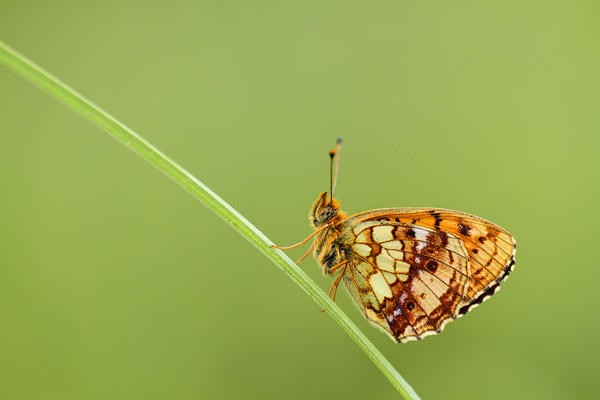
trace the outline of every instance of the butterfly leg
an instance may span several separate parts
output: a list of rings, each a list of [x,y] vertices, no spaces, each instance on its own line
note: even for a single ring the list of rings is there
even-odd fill
[[[314,240],[313,242],[307,251],[296,263],[298,265],[309,255],[314,247],[315,243]]]
[[[338,269],[343,267],[343,268],[340,274],[335,280],[333,283],[328,295],[335,303],[335,298],[337,293],[337,289],[346,269],[348,260],[346,260],[334,266],[330,269],[330,271],[334,271]],[[325,308],[320,311],[325,312]],[[333,292],[333,297],[332,295]]]

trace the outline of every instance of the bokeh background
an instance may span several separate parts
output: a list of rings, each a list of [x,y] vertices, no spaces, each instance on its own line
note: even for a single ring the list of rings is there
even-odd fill
[[[444,334],[404,345],[395,344],[366,322],[344,294],[337,300],[424,399],[583,399],[598,396],[599,264],[598,260],[600,107],[600,4],[594,1],[413,2],[369,1],[199,1],[111,1],[105,2],[0,0],[0,38],[115,115],[205,182],[278,244],[294,244],[310,232],[306,217],[310,204],[328,185],[328,151],[340,135],[345,139],[337,194],[347,212],[394,206],[435,206],[470,212],[500,224],[516,236],[519,246],[515,271],[497,296],[446,328]],[[346,334],[296,285],[218,217],[103,131],[0,65],[0,221],[0,399],[380,399],[400,396]],[[327,291],[330,284],[310,258],[301,266]],[[304,252],[299,248],[289,254],[294,259]]]

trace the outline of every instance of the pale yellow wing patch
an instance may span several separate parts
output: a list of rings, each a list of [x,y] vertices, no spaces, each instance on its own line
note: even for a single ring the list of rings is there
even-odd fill
[[[439,332],[446,320],[455,318],[467,284],[469,271],[465,248],[457,237],[430,229],[402,224],[392,224],[385,222],[372,221],[357,224],[351,228],[356,241],[352,245],[352,251],[355,256],[344,281],[349,291],[367,318],[397,340],[403,341],[421,338],[431,333]]]

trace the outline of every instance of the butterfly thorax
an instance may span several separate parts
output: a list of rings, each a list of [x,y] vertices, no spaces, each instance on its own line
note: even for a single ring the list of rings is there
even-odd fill
[[[339,210],[340,202],[335,199],[330,199],[326,192],[320,194],[318,198],[312,207],[309,215],[309,219],[313,228],[320,230],[315,237],[315,247],[313,255],[316,260],[321,267],[324,274],[331,275],[331,268],[346,259],[347,249],[351,244],[346,241],[341,233],[340,225],[347,218],[344,212]]]

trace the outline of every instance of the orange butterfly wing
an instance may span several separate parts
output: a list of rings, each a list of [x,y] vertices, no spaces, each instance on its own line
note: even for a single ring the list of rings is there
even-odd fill
[[[513,268],[516,245],[513,237],[502,228],[475,216],[450,210],[422,208],[399,208],[375,210],[358,214],[341,221],[338,227],[341,233],[340,243],[350,244],[347,256],[350,265],[344,274],[344,281],[351,295],[367,318],[398,341],[417,340],[429,335],[441,332],[446,323],[464,314],[488,298],[498,290],[500,282],[505,279]]]

